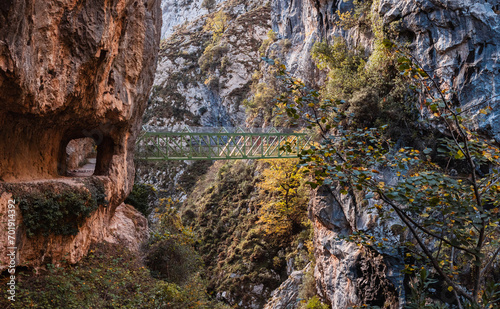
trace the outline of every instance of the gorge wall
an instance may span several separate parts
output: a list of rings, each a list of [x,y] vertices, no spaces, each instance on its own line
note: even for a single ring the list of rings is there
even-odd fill
[[[385,25],[395,24],[400,40],[407,43],[412,54],[445,88],[452,89],[455,103],[469,110],[470,119],[480,131],[500,142],[499,101],[497,90],[499,75],[497,59],[500,51],[494,42],[499,34],[499,1],[392,1],[381,0],[372,2],[364,17],[369,16],[369,21],[378,20]],[[368,209],[353,196],[344,199],[334,190],[319,190],[310,208],[315,228],[315,253],[316,263],[315,276],[319,293],[335,308],[345,308],[351,304],[368,304],[396,308],[403,305],[405,297],[400,270],[402,266],[402,258],[396,254],[382,251],[367,253],[347,242],[339,241],[338,236],[347,235],[358,228],[376,234],[383,230],[387,238],[399,239],[389,225],[381,229],[381,223],[366,213]],[[354,8],[352,1],[281,1],[272,1],[273,27],[283,39],[290,39],[293,45],[290,53],[283,59],[290,70],[313,85],[320,83],[322,76],[316,73],[309,53],[314,42],[324,40],[333,42],[333,36],[343,36],[351,48],[362,47],[369,52],[373,51],[376,37],[372,28],[362,24],[346,30],[339,26],[339,15]],[[478,109],[491,106],[493,112],[485,116],[480,114]],[[394,176],[388,175],[387,182],[394,181]]]
[[[117,207],[121,204],[132,188],[134,177],[133,148],[154,76],[160,37],[161,17],[160,2],[155,0],[75,1],[46,2],[8,0],[0,4],[0,192],[3,207],[8,198],[17,198],[17,219],[19,228],[17,238],[19,265],[35,266],[64,258],[74,263],[87,253],[91,241],[101,241],[107,234],[107,227]],[[79,192],[85,196],[90,193],[94,212],[78,217],[80,231],[63,231],[61,235],[26,235],[29,224],[24,223],[21,214],[28,216],[30,203],[25,204],[26,210],[19,209],[20,201],[29,197],[46,196],[51,193],[64,195],[68,192]],[[89,179],[66,178],[66,147],[72,139],[92,137],[97,147],[95,175]],[[2,259],[6,256],[2,250]]]
[[[273,0],[265,3],[247,0],[216,1],[210,12],[193,3],[179,3],[174,9],[187,17],[173,17],[169,0],[163,3],[170,8],[163,12],[168,25],[180,25],[175,29],[169,26],[162,31],[166,35],[161,47],[159,67],[152,96],[144,120],[148,129],[177,129],[184,125],[209,126],[268,125],[263,117],[249,117],[249,102],[257,96],[259,84],[267,84],[265,66],[258,60],[263,55],[280,58],[291,72],[313,86],[322,87],[326,78],[326,72],[318,70],[311,56],[311,50],[315,42],[322,41],[334,42],[334,37],[343,37],[350,49],[363,48],[369,61],[380,40],[379,26],[392,26],[397,32],[396,40],[406,44],[414,57],[446,87],[452,89],[455,103],[469,110],[469,118],[479,130],[500,141],[499,100],[496,93],[499,79],[498,56],[499,50],[495,43],[499,34],[499,1],[424,0],[414,1],[381,0],[371,1],[311,0]],[[368,205],[363,205],[356,196],[341,197],[335,189],[321,188],[310,202],[310,215],[314,228],[315,279],[319,295],[333,308],[346,308],[352,305],[368,304],[400,309],[404,305],[405,293],[400,271],[403,263],[400,253],[392,251],[370,250],[339,240],[337,236],[348,235],[357,229],[369,230],[399,241],[401,236],[391,228],[397,221],[385,226],[375,217],[367,213]],[[192,172],[184,162],[153,167],[139,166],[140,180],[155,185],[182,199],[190,194],[175,188],[182,178]],[[212,33],[205,28],[206,23],[218,10],[227,13],[227,29],[220,40],[207,50],[213,39]],[[275,297],[266,308],[280,308],[278,304],[297,304],[296,285],[289,293],[283,292],[290,284],[290,280],[274,293]],[[359,21],[348,28],[342,27],[341,14],[359,10]],[[494,111],[485,117],[477,111],[487,105]],[[266,35],[272,29],[275,34]],[[387,175],[387,181],[391,181],[391,175]],[[279,296],[289,300],[275,299]]]

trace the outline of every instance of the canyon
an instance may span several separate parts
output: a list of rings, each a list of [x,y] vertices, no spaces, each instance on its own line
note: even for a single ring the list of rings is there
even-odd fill
[[[177,131],[185,127],[265,127],[282,124],[272,118],[275,99],[282,93],[266,59],[272,58],[285,66],[290,73],[314,89],[326,89],[331,77],[313,55],[318,43],[335,44],[340,37],[349,51],[356,51],[368,67],[379,60],[386,31],[405,46],[412,57],[446,89],[452,89],[451,102],[466,111],[474,130],[500,144],[499,50],[496,44],[500,35],[499,1],[419,0],[292,0],[167,0],[61,1],[57,3],[9,0],[0,5],[0,213],[4,215],[0,229],[7,230],[8,200],[16,199],[18,266],[42,270],[48,264],[76,264],[87,256],[92,245],[105,241],[124,246],[151,264],[152,248],[171,239],[152,234],[150,229],[163,223],[158,209],[175,208],[178,213],[166,230],[182,240],[196,234],[193,246],[203,264],[209,297],[234,308],[302,309],[313,293],[324,308],[341,309],[365,304],[385,308],[404,308],[410,296],[405,276],[405,255],[395,247],[379,248],[357,245],[344,239],[360,230],[401,243],[408,235],[400,231],[400,219],[383,220],[370,212],[377,202],[334,185],[307,190],[304,216],[310,220],[291,232],[285,241],[265,231],[262,213],[274,197],[264,185],[272,163],[246,160],[233,163],[173,161],[154,163],[134,160],[135,142],[141,131]],[[124,202],[135,184],[152,191],[157,200],[148,203],[149,213],[142,213]],[[64,218],[43,210],[45,199],[57,200],[61,211],[70,213]],[[420,127],[417,133],[424,136],[433,132],[447,133],[440,127]],[[80,178],[77,170],[89,162],[94,175]],[[8,268],[7,247],[0,247],[1,270]],[[396,183],[399,178],[395,173],[383,172],[385,183]],[[70,208],[75,198],[85,203],[76,213]],[[424,109],[417,109],[417,120],[432,118]],[[156,238],[161,239],[146,250],[143,245]],[[372,102],[360,93],[360,104]],[[0,243],[7,243],[7,233],[0,235]],[[278,177],[283,165],[270,173]],[[447,294],[445,287],[435,293]],[[402,136],[396,145],[405,144]]]

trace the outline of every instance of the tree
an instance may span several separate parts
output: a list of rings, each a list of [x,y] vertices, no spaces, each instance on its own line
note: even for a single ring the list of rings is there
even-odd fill
[[[286,160],[264,160],[267,166],[262,172],[263,180],[257,184],[260,191],[261,195],[268,195],[270,199],[264,199],[261,204],[259,219],[259,223],[263,223],[266,234],[275,234],[279,236],[290,236],[299,232],[304,227],[302,226],[307,219],[308,192],[302,172],[297,166],[297,160],[291,159]]]
[[[473,131],[467,119],[467,111],[452,102],[453,93],[424,70],[412,57],[404,53],[391,42],[385,41],[386,52],[393,54],[402,73],[407,78],[409,87],[420,94],[423,99],[420,112],[424,115],[425,126],[435,131],[440,137],[434,144],[418,148],[413,145],[396,146],[390,135],[386,134],[387,125],[370,128],[353,127],[353,115],[342,108],[344,101],[321,98],[321,93],[308,88],[304,83],[287,74],[284,65],[269,59],[288,91],[277,100],[282,115],[287,115],[291,122],[300,122],[319,132],[322,140],[321,144],[302,151],[300,155],[300,166],[309,170],[313,180],[308,183],[314,188],[322,184],[345,194],[363,193],[365,199],[381,217],[397,217],[411,236],[400,245],[407,253],[407,273],[411,276],[422,273],[417,268],[430,269],[430,275],[422,277],[442,280],[455,296],[453,302],[460,308],[491,308],[500,305],[500,284],[495,283],[494,270],[500,264],[499,223],[500,174],[499,169],[500,150],[497,143]],[[379,239],[365,231],[356,230],[347,240],[376,248],[385,246],[386,238]],[[478,109],[483,114],[487,114],[490,108]]]

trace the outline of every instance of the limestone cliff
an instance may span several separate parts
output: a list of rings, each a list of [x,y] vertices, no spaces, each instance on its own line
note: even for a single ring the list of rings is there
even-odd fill
[[[386,25],[392,23],[396,26],[400,40],[409,42],[409,48],[418,61],[447,87],[455,91],[454,101],[470,111],[470,118],[474,120],[478,129],[500,141],[499,102],[496,91],[499,80],[497,59],[499,50],[494,43],[499,34],[499,1],[401,1],[381,0],[360,3],[371,3],[366,12]],[[315,273],[319,293],[335,308],[343,308],[355,304],[385,305],[396,308],[403,305],[405,296],[400,274],[401,260],[397,253],[377,252],[368,252],[344,241],[338,240],[338,236],[351,234],[354,229],[384,230],[388,237],[394,237],[390,225],[382,228],[375,218],[370,218],[366,213],[366,207],[357,202],[355,196],[342,197],[334,190],[320,190],[311,202],[311,215],[315,223],[315,255],[317,263]],[[362,46],[369,52],[373,49],[374,35],[369,27],[356,26],[346,30],[339,26],[340,14],[354,9],[353,2],[328,0],[318,1],[307,0],[291,1],[275,0],[272,5],[273,27],[279,34],[281,39],[289,39],[292,43],[291,52],[283,59],[291,71],[307,80],[311,84],[321,84],[322,75],[315,72],[310,56],[310,51],[314,41],[331,40],[335,36],[343,36],[351,47]],[[476,112],[486,105],[492,106],[493,112],[485,118]]]
[[[37,235],[26,239],[24,232],[28,227],[22,224],[21,211],[17,208],[19,227],[17,240],[19,265],[36,265],[58,260],[66,255],[70,256],[70,261],[75,262],[88,250],[90,242],[103,239],[110,219],[131,189],[134,177],[133,150],[141,119],[153,80],[160,36],[161,19],[160,2],[155,0],[77,1],[27,1],[7,0],[0,5],[0,179],[0,190],[3,201],[15,194],[20,198],[35,191],[38,183],[50,180],[56,191],[93,190],[92,184],[85,189],[83,179],[66,179],[66,147],[70,140],[92,136],[97,146],[97,162],[92,182],[102,188],[108,202],[108,207],[102,204],[80,224],[80,232],[75,235]]]
[[[240,0],[236,1],[218,1],[219,5],[215,8],[226,16],[227,29],[211,50],[207,51],[207,46],[212,42],[213,34],[210,30],[204,29],[208,19],[214,17],[215,10],[200,16],[198,10],[201,2],[177,2],[176,7],[179,12],[185,12],[186,22],[174,29],[168,28],[165,33],[172,31],[171,35],[162,40],[158,63],[152,94],[143,118],[144,126],[147,130],[175,130],[185,125],[196,126],[236,126],[243,125],[246,119],[245,108],[241,102],[249,96],[253,73],[259,69],[260,61],[259,49],[271,27],[270,7],[268,3],[254,0]],[[197,165],[190,167],[184,162],[166,162],[155,165],[141,163],[138,167],[138,174],[141,180],[166,190],[175,197],[181,198],[186,195],[175,188],[184,177],[191,178],[190,173],[199,173]],[[165,25],[170,23],[170,12],[173,8],[169,5],[170,1],[163,1]]]

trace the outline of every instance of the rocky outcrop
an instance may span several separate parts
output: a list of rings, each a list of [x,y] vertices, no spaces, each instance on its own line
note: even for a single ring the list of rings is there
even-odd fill
[[[479,130],[500,141],[499,101],[497,90],[500,75],[497,60],[500,48],[494,43],[499,37],[500,5],[497,1],[422,0],[416,1],[381,0],[373,2],[366,12],[379,19],[386,25],[397,25],[400,42],[410,42],[409,48],[418,61],[439,80],[443,86],[454,91],[453,100],[468,110],[470,118]],[[392,307],[402,306],[405,298],[399,269],[402,262],[397,252],[388,252],[366,248],[359,248],[355,244],[339,240],[339,236],[347,236],[357,229],[370,230],[375,234],[398,238],[393,232],[399,223],[395,221],[385,226],[375,217],[369,215],[361,203],[357,203],[354,196],[337,194],[334,187],[332,192],[320,190],[312,202],[311,210],[315,228],[314,236],[316,264],[315,275],[321,296],[335,308],[346,308],[352,305],[365,303],[375,305],[386,303]],[[348,29],[339,28],[340,14],[354,9],[353,1],[335,0],[307,0],[289,1],[273,0],[271,15],[274,29],[282,40],[289,39],[292,43],[289,54],[284,55],[284,62],[293,73],[313,85],[321,84],[323,76],[315,70],[310,57],[311,48],[315,41],[331,41],[334,36],[343,36],[350,47],[363,46],[368,53],[373,49],[374,37],[369,24],[366,28],[358,26]],[[492,107],[492,113],[483,116],[477,111],[486,106]]]
[[[131,189],[134,177],[133,151],[134,145],[147,99],[153,80],[160,36],[161,14],[159,0],[118,0],[110,2],[90,1],[77,1],[49,2],[8,0],[0,6],[0,128],[0,182],[18,184],[18,188],[29,186],[32,180],[57,179],[71,186],[81,187],[81,180],[60,180],[66,173],[66,146],[73,139],[92,137],[97,145],[97,159],[94,180],[103,186],[109,205],[92,214],[80,228],[80,232],[68,244],[66,238],[49,238],[46,242],[36,244],[34,239],[18,238],[19,253],[26,265],[57,259],[68,254],[73,262],[78,260],[85,251],[89,239],[95,240],[102,239],[108,222]],[[51,243],[43,249],[44,254],[29,255],[25,248],[42,246]],[[0,184],[0,193],[8,195],[7,186]]]
[[[441,80],[444,86],[455,91],[454,99],[457,104],[461,104],[465,109],[470,110],[477,128],[500,142],[500,100],[498,90],[498,86],[500,82],[500,66],[496,60],[500,54],[500,49],[496,43],[500,38],[500,3],[496,1],[466,1],[452,0],[431,1],[427,0],[417,1],[407,1],[381,0],[378,7],[372,9],[381,15],[386,23],[396,21],[400,22],[402,35],[412,43],[413,53],[425,69],[436,74]],[[493,112],[486,116],[480,114],[478,110],[487,106],[493,107]]]
[[[219,51],[214,57],[206,57],[205,70],[199,63],[207,47],[212,41],[212,33],[204,29],[207,19],[213,17],[213,13],[197,17],[197,12],[200,2],[178,3],[178,11],[187,12],[186,16],[193,19],[176,28],[174,33],[162,41],[157,70],[151,97],[143,119],[144,127],[148,130],[178,130],[185,125],[214,127],[221,126],[239,126],[245,123],[245,107],[241,102],[249,95],[253,72],[259,69],[260,61],[259,48],[271,28],[270,6],[260,1],[254,0],[222,1],[216,8],[224,12],[227,18],[227,29],[217,43],[215,49]],[[185,194],[176,188],[184,177],[191,177],[189,173],[198,173],[183,162],[167,162],[153,166],[148,163],[138,166],[139,177],[143,182],[152,184],[159,188],[168,190],[170,195],[180,199],[185,198]]]
[[[471,111],[477,128],[500,141],[499,100],[497,91],[499,80],[497,59],[499,50],[495,43],[500,36],[500,5],[497,1],[423,0],[415,1],[380,0],[372,2],[370,10],[372,15],[381,18],[383,23],[387,25],[391,23],[397,24],[401,41],[409,42],[412,53],[425,69],[435,74],[444,86],[455,91],[455,101]],[[292,43],[291,51],[284,59],[290,70],[314,85],[321,84],[322,75],[317,72],[310,56],[311,48],[315,41],[331,41],[334,36],[343,36],[351,47],[362,46],[369,52],[373,47],[374,36],[369,28],[356,27],[343,30],[339,25],[339,14],[353,10],[354,6],[353,1],[337,0],[301,0],[295,1],[273,0],[272,5],[272,16],[273,28],[279,35],[281,39],[289,39]],[[486,116],[479,114],[478,110],[490,105],[494,111]]]
[[[116,210],[114,216],[112,217],[108,226],[108,236],[104,239],[108,242],[122,244],[133,252],[139,252],[141,244],[148,238],[148,222],[146,218],[132,206],[124,203],[122,203]]]
[[[71,140],[68,144],[66,148],[66,156],[67,154],[66,166],[68,170],[73,170],[78,168],[86,163],[88,158],[95,155],[94,150],[95,144],[92,138],[89,137],[87,138]]]
[[[205,62],[200,65],[200,61],[209,43],[212,43],[212,33],[204,28],[207,19],[214,15],[206,15],[198,18],[181,27],[169,38],[162,45],[150,104],[144,116],[144,123],[148,129],[176,129],[184,125],[199,126],[235,126],[243,124],[245,120],[245,107],[241,104],[249,92],[253,72],[259,68],[260,58],[258,50],[267,33],[270,29],[270,9],[259,1],[247,0],[243,1],[225,3],[220,8],[227,16],[227,29],[214,47],[214,54],[207,57]]]
[[[130,205],[122,204],[116,209],[112,217],[110,213],[110,208],[101,206],[80,224],[78,235],[42,235],[28,236],[23,221],[22,213],[19,208],[19,199],[15,200],[12,194],[4,192],[0,196],[0,227],[5,233],[0,234],[0,241],[6,245],[1,247],[3,253],[0,259],[0,270],[6,269],[10,262],[10,257],[6,254],[13,250],[17,253],[15,261],[17,266],[43,267],[48,263],[56,265],[67,262],[72,264],[77,262],[86,255],[92,243],[97,243],[104,240],[109,242],[122,244],[132,251],[137,252],[141,243],[148,238],[148,230],[147,219]],[[80,189],[84,186],[80,183],[52,181],[52,188],[56,191],[58,187],[67,186]],[[16,233],[9,233],[9,221],[14,217],[14,226]],[[41,183],[24,184],[32,188]],[[8,207],[15,204],[14,208]],[[29,191],[26,187],[23,191]],[[15,212],[9,211],[13,209]]]
[[[310,270],[311,267],[309,263],[303,270],[293,271],[287,279],[275,290],[271,293],[271,297],[267,303],[265,304],[264,309],[296,309],[302,300],[298,298],[299,294],[299,290],[303,282],[304,277],[306,272]]]
[[[366,206],[362,206],[356,198],[349,195],[341,195],[325,187],[321,187],[315,193],[311,201],[310,212],[314,226],[314,243],[316,263],[315,276],[318,290],[321,296],[334,308],[347,308],[351,306],[360,306],[364,304],[386,308],[400,308],[400,297],[404,298],[402,285],[404,276],[401,272],[403,261],[397,256],[397,251],[390,254],[385,254],[370,247],[359,246],[354,242],[345,241],[341,238],[351,235],[354,230],[375,230],[383,224],[376,221],[376,216],[369,214]]]

